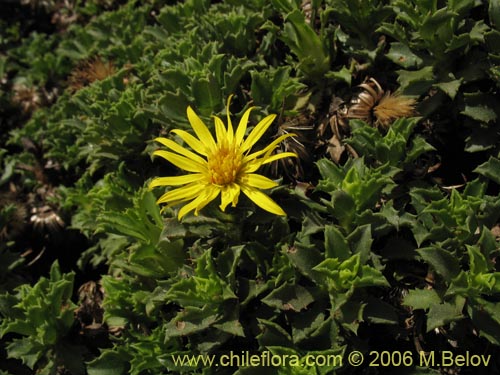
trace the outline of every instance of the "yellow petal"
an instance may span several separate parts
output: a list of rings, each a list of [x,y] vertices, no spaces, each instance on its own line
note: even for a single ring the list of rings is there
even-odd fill
[[[199,140],[210,150],[215,148],[215,142],[210,132],[204,123],[192,109],[189,105],[187,111],[188,119]]]
[[[229,143],[232,143],[234,138],[234,132],[233,127],[231,122],[230,113],[230,103],[233,96],[233,94],[232,94],[228,97],[226,109],[227,117],[227,123],[228,121],[227,130],[227,136]]]
[[[178,135],[184,142],[190,146],[193,150],[202,155],[207,156],[207,149],[205,145],[198,139],[189,133],[183,130],[177,129],[175,129],[171,131],[171,132]]]
[[[199,156],[192,152],[186,149],[175,142],[169,139],[161,137],[159,137],[155,139],[155,141],[160,143],[174,151],[186,157],[191,160],[195,161],[202,165],[206,163],[206,160],[205,160]]]
[[[263,149],[246,156],[245,156],[244,160],[248,160],[256,158],[261,155],[273,150],[274,150],[274,148],[278,146],[283,140],[292,136],[294,136],[295,135],[290,133],[288,134],[284,134],[277,138],[270,144]]]
[[[224,186],[222,190],[221,191],[221,202],[220,206],[219,206],[222,211],[225,211],[225,209],[229,203],[232,203],[232,206],[235,207],[238,201],[238,198],[240,193],[240,189],[239,185],[232,183],[232,184]]]
[[[270,156],[266,156],[261,158],[249,160],[244,160],[244,164],[241,170],[241,174],[249,174],[254,172],[258,170],[262,165],[270,163],[275,161],[281,159],[289,157],[299,157],[295,153],[287,152],[281,152],[283,153],[278,153]]]
[[[239,180],[242,184],[261,189],[269,189],[278,186],[278,183],[264,176],[257,174],[246,174]]]
[[[286,214],[281,207],[278,206],[270,197],[258,190],[241,184],[241,191],[258,206],[267,211],[277,215],[285,216]]]
[[[248,122],[250,113],[255,107],[249,107],[251,108],[247,109],[240,120],[238,127],[236,131],[235,140],[236,145],[241,145],[243,141],[244,136],[246,132]]]
[[[298,157],[295,153],[289,152],[285,152],[281,153],[278,153],[263,159],[262,164],[267,164],[283,158],[290,157]]]
[[[241,171],[242,174],[247,174],[252,173],[258,170],[262,164],[262,161],[265,159],[254,159],[246,162],[245,163],[242,168]]]
[[[222,121],[219,117],[215,116],[213,116],[215,125],[216,134],[217,142],[219,145],[221,144],[228,139],[227,132],[225,127]]]
[[[152,155],[156,155],[162,157],[176,166],[187,171],[192,172],[198,172],[198,173],[206,171],[206,162],[203,164],[172,152],[161,150],[157,150],[152,153]]]
[[[161,196],[157,201],[158,204],[165,203],[173,203],[171,202],[193,199],[199,195],[205,188],[205,185],[195,182],[188,185],[169,191]]]
[[[159,177],[152,180],[149,185],[150,189],[160,186],[175,186],[182,185],[203,180],[204,174],[189,174],[187,175],[168,177]]]
[[[214,186],[210,186],[203,190],[194,200],[189,203],[185,205],[179,210],[178,217],[179,220],[188,213],[194,209],[197,216],[199,211],[218,196],[220,190]]]
[[[276,115],[273,114],[266,117],[258,123],[255,127],[250,133],[244,142],[240,151],[244,152],[248,150],[259,140],[275,119]]]

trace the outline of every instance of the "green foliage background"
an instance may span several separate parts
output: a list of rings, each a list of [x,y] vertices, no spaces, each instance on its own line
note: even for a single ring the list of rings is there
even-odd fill
[[[369,357],[370,350],[411,351],[416,359],[419,350],[492,355],[485,373],[500,373],[500,274],[499,263],[500,169],[499,116],[500,60],[500,3],[496,0],[311,0],[306,6],[297,0],[210,0],[105,2],[96,0],[65,3],[51,1],[11,6],[18,14],[1,20],[0,46],[0,149],[1,177],[0,312],[1,374],[84,374],[95,375],[192,373],[217,374],[370,374],[403,373],[401,369],[340,366],[239,368],[175,365],[172,355],[270,351],[275,354],[343,354],[357,350]],[[359,156],[336,164],[311,143],[310,174],[297,184],[284,177],[282,186],[269,193],[287,212],[285,219],[267,214],[246,201],[222,214],[215,204],[178,222],[174,208],[161,211],[154,201],[161,192],[145,188],[151,177],[177,174],[175,169],[150,158],[154,138],[175,128],[190,129],[185,113],[188,104],[212,127],[211,114],[224,114],[227,96],[235,94],[231,110],[235,118],[252,104],[259,106],[249,121],[253,125],[270,112],[280,114],[280,121],[308,112],[315,128],[329,120],[329,104],[335,96],[348,101],[366,77],[375,77],[384,87],[418,99],[418,117],[396,120],[386,132],[352,119],[347,142]],[[113,73],[78,90],[70,88],[70,75],[81,62],[96,56],[113,63]],[[47,204],[66,226],[56,231],[34,226],[34,208]],[[475,368],[422,368],[416,362],[405,370],[407,374],[474,373]],[[14,98],[19,84],[32,89],[42,100]],[[77,15],[66,26],[50,26],[47,18]],[[275,135],[265,134],[265,143]]]

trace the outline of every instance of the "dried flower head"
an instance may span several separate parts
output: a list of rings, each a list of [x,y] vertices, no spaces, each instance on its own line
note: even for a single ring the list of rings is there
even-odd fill
[[[375,106],[373,111],[376,119],[376,123],[386,128],[398,118],[410,117],[414,115],[416,102],[414,99],[398,95],[399,94],[393,94],[389,92],[384,95],[376,106]]]
[[[180,137],[194,152],[183,147],[171,139],[163,138],[154,139],[172,151],[158,150],[152,154],[160,156],[183,170],[193,173],[179,176],[155,178],[150,184],[150,188],[161,186],[182,186],[166,193],[158,199],[158,203],[166,203],[171,206],[190,201],[179,210],[178,217],[180,219],[189,212],[193,210],[195,215],[205,206],[221,194],[221,201],[220,208],[223,212],[230,203],[235,207],[241,191],[258,206],[274,214],[285,215],[284,211],[268,196],[259,190],[272,188],[278,185],[275,181],[255,173],[261,166],[283,158],[295,157],[295,153],[285,152],[273,155],[274,149],[285,139],[294,134],[283,134],[262,150],[250,153],[251,149],[271,125],[276,115],[270,115],[266,117],[257,124],[245,139],[246,130],[251,108],[245,111],[239,123],[238,127],[235,132],[231,122],[229,108],[231,97],[227,101],[227,129],[220,117],[214,116],[216,135],[215,140],[204,123],[190,107],[187,108],[187,117],[198,139],[186,131],[176,129],[171,132]]]
[[[60,216],[51,206],[47,205],[32,207],[31,212],[30,221],[35,229],[41,232],[47,230],[52,233],[57,232],[65,227],[65,223]]]
[[[359,85],[363,90],[355,97],[351,101],[347,114],[347,118],[352,119],[360,119],[370,124],[387,128],[395,119],[403,117],[409,117],[415,114],[415,110],[416,100],[388,92],[386,93],[374,78],[370,78],[367,83]]]
[[[104,61],[99,57],[95,57],[82,62],[74,69],[69,78],[69,85],[71,90],[76,91],[96,81],[104,80],[106,78],[114,74],[116,70],[112,62],[110,61]]]
[[[281,159],[278,163],[273,163],[272,172],[274,176],[280,175],[279,171],[283,171],[287,177],[294,181],[298,180],[303,181],[308,173],[307,169],[312,163],[313,158],[312,153],[314,146],[313,142],[315,129],[312,118],[306,114],[303,113],[295,117],[287,117],[278,127],[275,137],[279,137],[285,134],[293,133],[295,136],[285,139],[280,145],[278,152],[291,152],[297,155],[297,158],[291,158]]]
[[[40,107],[43,103],[43,98],[42,96],[36,87],[29,87],[23,84],[15,84],[12,89],[13,90],[12,103],[21,107],[22,111],[26,114],[30,114]]]

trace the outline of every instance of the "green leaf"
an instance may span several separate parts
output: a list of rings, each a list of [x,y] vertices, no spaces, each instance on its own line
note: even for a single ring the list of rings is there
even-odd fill
[[[483,226],[481,230],[481,235],[478,241],[478,246],[480,244],[481,252],[486,259],[491,259],[494,253],[497,249],[497,244],[496,239],[491,230],[487,227]]]
[[[455,277],[459,274],[460,270],[460,266],[458,261],[456,257],[448,251],[438,247],[434,246],[433,247],[423,248],[417,250],[418,254],[423,258],[425,262],[432,266],[437,273],[443,277],[445,281],[449,283]]]
[[[31,369],[35,369],[35,365],[40,358],[45,354],[46,350],[40,344],[35,341],[28,338],[24,338],[20,339],[15,339],[7,345],[7,352],[9,358],[21,359],[23,363]]]
[[[354,201],[352,197],[344,191],[340,190],[335,190],[331,195],[331,200],[332,208],[331,213],[339,222],[343,227],[347,227],[351,224],[356,210],[356,206]]]
[[[486,301],[483,299],[478,299],[467,305],[467,309],[469,314],[475,327],[479,329],[480,336],[484,337],[495,345],[500,345],[500,314],[498,310],[498,304]]]
[[[128,373],[128,359],[126,358],[117,351],[105,350],[99,357],[88,363],[87,372],[88,370],[88,375],[124,375]]]
[[[289,13],[297,9],[298,9],[298,5],[296,1],[292,0],[271,0],[271,2],[274,8],[280,11],[285,14]]]
[[[494,27],[498,30],[500,30],[500,1],[498,0],[489,0],[488,3],[489,3],[488,12],[491,25]]]
[[[176,315],[176,317],[164,325],[165,331],[165,340],[177,337],[187,336],[205,331],[210,327],[219,322],[220,322],[223,317],[218,314],[214,311],[212,306],[206,305],[201,308],[187,305],[185,305],[184,309]]]
[[[313,340],[317,343],[324,343],[327,348],[331,346],[335,336],[333,333],[335,325],[331,315],[326,315],[324,312],[328,305],[326,300],[317,298],[315,303],[311,305],[308,309],[291,317],[292,333],[292,337],[295,344],[305,343]]]
[[[351,86],[352,77],[352,73],[351,70],[344,66],[339,70],[337,71],[330,71],[325,74],[325,78],[330,78],[338,82],[343,82],[347,84],[349,86]]]
[[[276,346],[293,347],[291,337],[289,333],[282,327],[278,324],[274,322],[264,319],[257,318],[260,328],[259,326],[261,332],[256,337],[261,347]]]
[[[351,256],[351,252],[347,241],[339,229],[332,225],[326,225],[324,229],[325,243],[325,258],[337,258],[342,261],[345,260]]]
[[[297,57],[299,61],[298,68],[308,77],[315,80],[322,79],[325,73],[329,71],[330,60],[325,47],[321,39],[318,35],[305,20],[304,14],[300,10],[296,9],[286,16],[283,32],[280,37]]]
[[[494,148],[499,141],[499,135],[495,127],[485,126],[482,126],[474,128],[471,134],[466,140],[466,144],[465,151],[472,153],[485,151]]]
[[[13,174],[16,161],[15,159],[12,159],[5,164],[2,175],[0,177],[0,186],[6,183],[10,179]]]
[[[243,327],[239,321],[237,320],[234,320],[230,321],[226,321],[222,323],[215,324],[212,326],[224,332],[234,336],[245,337],[245,335]]]
[[[345,176],[345,172],[339,167],[331,161],[325,158],[323,158],[316,162],[316,164],[323,179],[333,184],[334,188],[330,190],[332,191],[340,186]],[[328,192],[329,190],[323,190]]]
[[[436,328],[441,327],[451,322],[463,319],[462,311],[465,303],[465,299],[457,297],[455,303],[451,303],[435,304],[429,307],[429,311],[427,314],[427,332],[429,332]]]
[[[453,80],[445,82],[440,82],[433,85],[438,88],[444,92],[452,99],[454,99],[459,90],[460,87],[462,83],[462,79],[456,79],[458,80]]]
[[[321,276],[313,268],[320,263],[324,258],[323,254],[319,251],[315,245],[303,244],[299,242],[295,242],[293,246],[287,249],[286,254],[292,263],[298,270],[301,273],[312,280],[319,282],[321,281]]]
[[[243,251],[245,247],[243,244],[238,246],[233,246],[218,255],[216,263],[218,270],[221,274],[229,283],[233,289],[236,289],[236,274],[238,269],[238,265],[240,261]]]
[[[415,71],[401,70],[395,71],[398,75],[398,83],[400,84],[400,88],[401,92],[407,95],[419,95],[424,93],[431,87],[434,82],[434,78],[433,69],[431,66],[427,66]]]
[[[475,120],[480,121],[485,123],[489,123],[497,119],[497,109],[500,103],[496,96],[489,94],[481,92],[476,92],[472,93],[464,93],[464,104],[463,111],[459,112]]]
[[[152,259],[156,259],[163,270],[170,273],[175,273],[183,265],[186,258],[186,255],[184,247],[184,242],[180,240],[169,242],[162,240],[160,240],[157,245],[159,254],[154,256]]]
[[[348,242],[351,244],[352,254],[359,254],[361,258],[361,264],[364,264],[368,261],[371,250],[371,246],[373,242],[370,224],[358,226],[347,238]]]
[[[220,109],[223,103],[222,92],[221,88],[218,83],[213,74],[209,74],[207,78],[194,78],[191,84],[192,94],[195,99],[196,105],[199,110],[203,113],[211,113],[215,112]]]
[[[412,307],[414,309],[429,309],[433,305],[438,305],[442,302],[440,297],[435,289],[413,289],[408,292],[403,301],[403,305]]]
[[[497,117],[495,111],[491,108],[485,105],[480,104],[471,106],[466,104],[464,110],[459,112],[475,120],[480,121],[485,123],[489,123],[490,121],[494,121]]]
[[[452,19],[458,16],[458,14],[449,10],[447,7],[445,7],[433,12],[428,14],[425,18],[420,28],[420,33],[424,39],[431,39],[436,33],[438,29],[446,28],[449,24]]]
[[[489,157],[488,161],[478,166],[474,171],[474,172],[482,175],[483,176],[488,178],[496,183],[500,185],[500,160],[494,157]]]
[[[388,53],[385,55],[388,59],[406,69],[419,69],[423,61],[420,57],[413,53],[407,44],[397,42],[393,42]]]
[[[263,297],[262,302],[272,307],[282,310],[287,311],[289,310],[297,312],[307,308],[307,306],[313,302],[314,298],[309,290],[299,285],[294,285],[286,283],[274,290],[264,298]]]
[[[473,275],[478,275],[484,273],[486,273],[490,271],[492,267],[484,256],[476,246],[466,245],[468,256],[469,254],[470,273]]]

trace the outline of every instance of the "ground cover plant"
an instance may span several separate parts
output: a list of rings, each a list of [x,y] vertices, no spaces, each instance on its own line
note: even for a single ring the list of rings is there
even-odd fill
[[[0,18],[0,270],[0,374],[147,374],[500,374],[500,127],[499,123],[500,53],[500,3],[496,0],[300,0],[40,1],[3,2]]]

